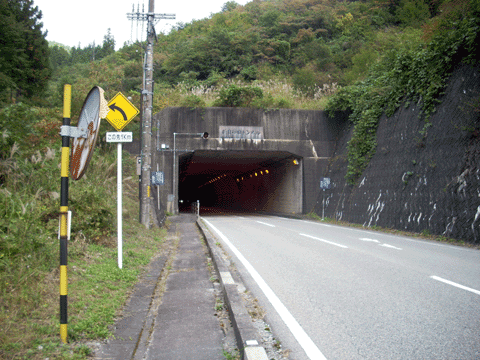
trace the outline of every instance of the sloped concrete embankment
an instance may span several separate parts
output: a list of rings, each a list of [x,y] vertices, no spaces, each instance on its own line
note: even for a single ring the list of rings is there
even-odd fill
[[[405,104],[391,117],[382,116],[378,127],[376,152],[366,169],[355,185],[348,185],[344,179],[347,169],[347,145],[352,133],[352,128],[346,130],[340,140],[325,176],[332,178],[333,188],[325,192],[325,216],[340,220],[361,224],[367,227],[378,226],[402,230],[442,235],[474,243],[480,243],[480,104],[480,69],[464,66],[455,70],[448,83],[447,89],[436,111],[431,117],[431,125],[424,136],[420,133],[426,122],[422,119],[420,103]],[[321,215],[323,196],[320,192],[315,208],[316,213]]]

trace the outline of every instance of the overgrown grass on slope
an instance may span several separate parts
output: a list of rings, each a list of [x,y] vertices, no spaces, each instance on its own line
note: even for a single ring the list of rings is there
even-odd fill
[[[138,223],[138,186],[134,170],[134,160],[126,154],[124,158],[124,267],[120,270],[117,266],[116,229],[116,153],[113,149],[97,150],[84,178],[76,182],[70,181],[70,199],[69,208],[73,211],[72,236],[69,243],[68,274],[68,333],[69,345],[62,345],[59,336],[59,242],[57,238],[60,183],[60,152],[54,150],[54,143],[60,144],[60,136],[54,138],[36,138],[36,146],[29,150],[24,146],[14,146],[9,154],[0,162],[0,358],[5,359],[83,359],[91,352],[83,343],[89,339],[103,339],[109,335],[109,328],[126,299],[128,292],[154,253],[162,251],[164,230],[158,229],[147,230]]]
[[[480,27],[480,8],[472,5],[471,13],[463,16],[459,13],[457,18],[443,20],[443,26],[436,32],[428,43],[413,49],[407,47],[389,52],[380,63],[372,67],[367,78],[351,86],[345,87],[335,94],[327,106],[327,110],[333,111],[350,109],[352,113],[350,118],[354,125],[354,129],[352,137],[348,144],[348,162],[346,179],[349,184],[353,185],[361,175],[375,152],[376,146],[376,130],[380,116],[385,112],[387,116],[392,116],[402,102],[412,101],[421,103],[425,124],[419,135],[426,137],[431,124],[430,117],[434,111],[445,88],[449,77],[455,66],[461,63],[478,65],[477,47]]]

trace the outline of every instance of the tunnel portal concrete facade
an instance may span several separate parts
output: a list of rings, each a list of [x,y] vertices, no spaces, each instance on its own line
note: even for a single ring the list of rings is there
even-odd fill
[[[281,110],[267,111],[255,109],[217,108],[195,109],[170,107],[154,116],[152,136],[153,158],[151,171],[160,171],[164,173],[165,184],[152,188],[158,198],[156,204],[161,210],[175,213],[192,202],[200,200],[202,207],[254,212],[259,211],[282,214],[308,213],[315,207],[320,188],[320,179],[326,172],[328,161],[332,157],[344,117],[328,118],[323,111],[291,110]]]

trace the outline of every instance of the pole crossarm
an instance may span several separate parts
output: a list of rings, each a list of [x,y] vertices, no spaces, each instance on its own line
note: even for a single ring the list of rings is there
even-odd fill
[[[168,19],[176,19],[176,14],[159,14],[151,13],[138,12],[134,13],[127,13],[127,18],[128,20],[147,21],[149,16],[153,16],[154,21],[155,20]]]

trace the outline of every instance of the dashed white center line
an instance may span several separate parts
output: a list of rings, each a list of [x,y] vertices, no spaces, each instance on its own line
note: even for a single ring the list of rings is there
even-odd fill
[[[359,240],[367,242],[370,242],[379,243],[379,241],[374,239],[364,238],[360,238]]]
[[[378,244],[380,246],[384,247],[398,250],[402,250],[402,248],[399,248],[395,246],[388,244],[380,243],[380,241],[374,239],[366,238],[359,238],[359,240],[366,242],[372,242]]]
[[[398,250],[402,250],[402,248],[399,248],[392,245],[386,244],[380,244],[380,246],[389,248]]]
[[[453,286],[470,292],[480,295],[480,291],[462,285],[445,279],[441,278],[437,276],[430,276],[430,278]]]
[[[264,222],[258,221],[255,222],[268,226],[273,227],[277,227],[275,225],[269,224]]]
[[[348,248],[347,246],[340,244],[336,243],[326,240],[312,236],[305,234],[300,233],[301,236],[303,236],[319,241],[326,243],[343,248]]]

